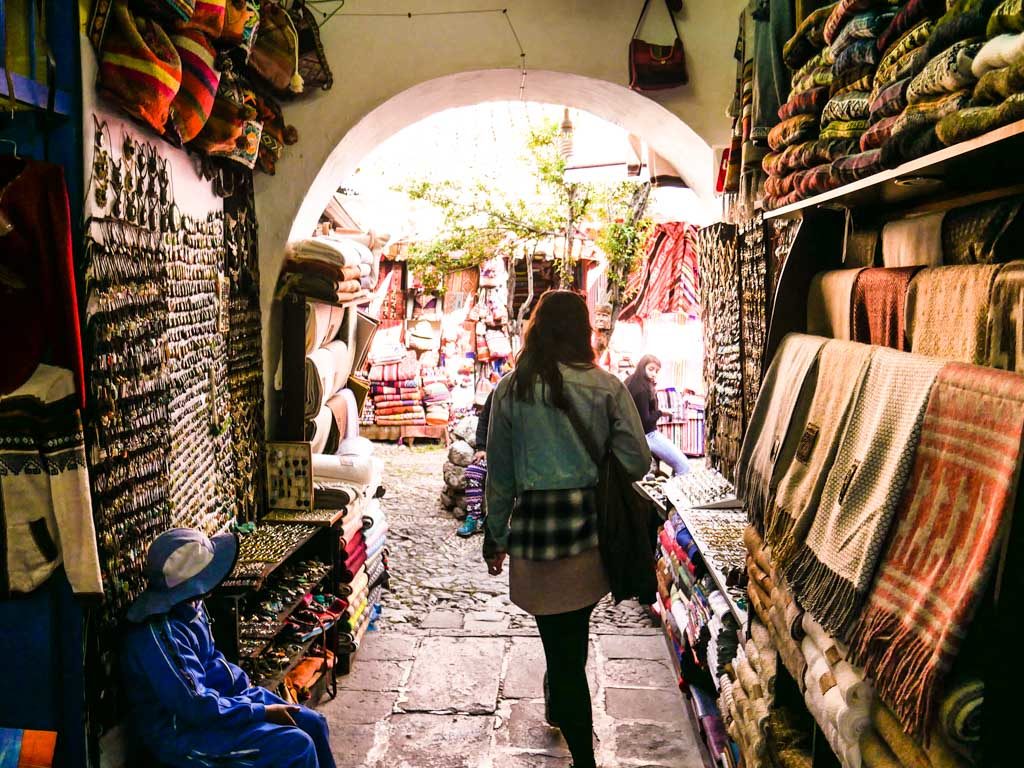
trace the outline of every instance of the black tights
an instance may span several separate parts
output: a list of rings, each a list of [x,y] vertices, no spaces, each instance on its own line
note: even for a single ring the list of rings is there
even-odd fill
[[[535,616],[544,649],[550,690],[550,718],[558,724],[571,752],[575,768],[596,768],[593,748],[591,699],[586,671],[588,652],[590,617],[595,606],[591,606],[567,613]]]

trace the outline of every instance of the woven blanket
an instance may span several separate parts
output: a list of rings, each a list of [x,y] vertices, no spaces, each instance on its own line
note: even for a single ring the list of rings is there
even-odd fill
[[[911,345],[911,350],[917,354],[965,363],[982,363],[986,354],[986,330],[991,291],[999,267],[990,265],[969,265],[965,266],[946,266],[923,270],[914,278],[907,295],[907,332]]]
[[[771,197],[779,199],[783,198],[791,194],[795,189],[797,177],[795,172],[782,177],[771,176],[766,179],[764,184],[765,194]]]
[[[878,64],[880,57],[874,39],[857,39],[836,55],[833,67],[833,87],[836,81],[849,81],[851,72],[857,72],[855,79],[870,71],[874,71]]]
[[[880,60],[876,73],[879,82],[888,83],[896,79],[894,75],[900,67],[899,62],[912,53],[926,44],[934,25],[930,20],[924,20],[905,32],[900,38],[885,51]],[[926,49],[921,55],[927,57]]]
[[[307,355],[331,341],[336,337],[344,319],[345,309],[333,305],[317,303],[306,303],[305,330],[305,351]]]
[[[343,342],[333,342],[331,346],[319,348],[305,358],[304,416],[308,419],[314,419],[324,404],[336,391],[334,387],[338,366],[341,361],[340,357],[341,347],[346,347]]]
[[[872,149],[837,159],[830,165],[830,181],[833,188],[858,181],[869,177],[884,170],[881,159],[881,149]]]
[[[830,123],[820,131],[820,139],[825,140],[841,139],[856,140],[859,144],[859,138],[868,129],[868,122],[865,118],[856,120],[836,121]]]
[[[957,92],[973,86],[976,80],[972,70],[973,61],[982,44],[974,40],[964,40],[954,44],[948,49],[930,59],[922,71],[912,81],[907,90],[907,100],[910,105],[932,100],[936,97]]]
[[[896,757],[874,727],[865,730],[861,735],[859,742],[863,768],[905,768]]]
[[[949,743],[939,731],[932,729],[924,743],[905,733],[898,719],[884,702],[876,698],[871,711],[871,719],[874,730],[889,752],[895,757],[898,766],[909,768],[963,768],[965,761],[953,751]]]
[[[777,485],[775,500],[770,517],[766,519],[765,540],[771,548],[777,567],[784,568],[802,546],[817,510],[821,493],[839,446],[839,441],[873,353],[872,347],[847,341],[833,340],[826,343],[820,351],[818,381],[808,412],[805,427],[793,460]]]
[[[890,268],[921,266],[933,267],[942,265],[943,259],[942,232],[945,213],[937,213],[892,221],[885,224],[882,231],[882,250],[883,266]]]
[[[986,30],[987,37],[992,38],[1000,34],[1020,32],[1024,30],[1024,4],[1019,0],[1003,0],[993,11],[989,18]]]
[[[880,51],[886,51],[908,31],[923,21],[938,19],[943,15],[946,9],[945,0],[908,0],[891,21],[888,27],[879,34],[877,42]]]
[[[947,264],[965,264],[1003,262],[1020,257],[1024,240],[1024,217],[1022,213],[1024,197],[1014,197],[952,210],[947,214],[943,228],[943,241],[944,259]]]
[[[783,340],[764,377],[755,406],[749,420],[736,467],[735,480],[737,495],[744,500],[749,520],[761,531],[765,509],[771,504],[775,487],[791,460],[796,448],[796,441],[803,430],[802,416],[806,413],[797,404],[809,404],[817,375],[818,352],[825,340],[820,337],[789,333]]]
[[[915,266],[908,267],[867,269],[860,273],[854,286],[852,301],[852,336],[854,341],[906,351],[909,347],[905,334],[905,317],[906,295],[911,279],[920,268]]]
[[[982,735],[982,722],[984,695],[984,683],[978,679],[962,679],[951,684],[939,708],[939,729],[953,749],[966,757],[972,757],[980,744]]]
[[[947,146],[972,139],[1024,118],[1024,93],[1018,93],[1010,96],[999,105],[987,107],[969,107],[945,117],[936,124],[936,135],[943,144]]]
[[[792,95],[787,102],[779,108],[778,115],[780,122],[802,114],[820,115],[830,97],[829,88],[825,86],[818,86],[798,94]]]
[[[823,34],[825,42],[831,45],[835,42],[842,30],[853,17],[868,10],[875,4],[875,0],[840,0],[834,7],[824,23]]]
[[[1024,55],[1024,33],[999,35],[987,41],[977,53],[974,58],[972,65],[972,71],[975,77],[979,78],[989,71],[1009,66],[1019,59]]]
[[[998,105],[1011,96],[1024,91],[1024,59],[1019,59],[1009,66],[987,72],[978,81],[973,89],[973,106],[989,106]]]
[[[986,357],[984,363],[989,366],[1018,373],[1024,373],[1024,262],[1011,262],[1003,267],[998,274],[992,288],[986,335]]]
[[[955,363],[942,368],[930,393],[911,476],[896,514],[897,524],[881,563],[877,577],[851,643],[852,660],[875,678],[877,690],[910,732],[922,737],[937,709],[937,698],[983,596],[1010,521],[1019,475],[1021,440],[1024,435],[1024,376]]]
[[[862,92],[869,95],[873,91],[874,81],[874,72],[870,71],[860,77],[852,80],[846,79],[836,82],[835,80],[831,91],[832,98],[846,95],[855,92]]]
[[[815,115],[801,114],[780,123],[773,127],[769,133],[768,140],[769,145],[774,152],[794,144],[816,138],[818,131],[818,120]]]
[[[936,23],[927,43],[929,56],[934,57],[956,43],[973,38],[981,39],[986,37],[986,29],[989,17],[1000,0],[952,0],[948,5],[948,10]]]
[[[865,152],[874,149],[880,149],[890,137],[893,129],[900,116],[898,114],[893,116],[885,117],[876,122],[872,122],[871,126],[860,138],[860,151]]]
[[[942,362],[882,348],[875,349],[836,453],[836,458],[822,489],[820,503],[804,545],[783,569],[798,601],[829,633],[846,642],[869,588],[910,469],[928,395]]]
[[[831,65],[823,65],[798,78],[794,78],[790,93],[792,95],[800,94],[817,87],[822,86],[831,87],[833,80],[833,75]]]
[[[870,120],[874,122],[886,117],[899,115],[907,105],[906,92],[913,79],[909,78],[904,78],[892,83],[881,90],[873,97],[869,109]]]
[[[825,106],[821,115],[821,125],[826,126],[833,121],[845,121],[866,119],[869,115],[869,105],[868,92],[851,92],[840,96],[832,97]]]
[[[970,101],[969,91],[965,90],[909,105],[894,125],[889,140],[883,144],[883,163],[888,167],[894,167],[902,163],[936,150],[942,146],[935,134],[934,126],[940,119],[969,105]]]
[[[790,69],[798,70],[809,60],[813,58],[825,46],[824,31],[824,26],[834,6],[830,5],[815,11],[806,17],[799,25],[795,33],[785,44],[783,48],[783,60]]]
[[[815,275],[810,285],[807,307],[807,327],[808,333],[836,339],[851,339],[851,314],[853,285],[861,269],[846,269],[829,271]]]

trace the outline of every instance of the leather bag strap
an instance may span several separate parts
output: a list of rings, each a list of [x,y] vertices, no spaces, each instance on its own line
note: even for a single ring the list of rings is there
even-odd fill
[[[645,0],[632,35],[631,39],[636,39],[642,22],[650,4],[650,0]],[[676,20],[669,4],[669,0],[664,0],[667,11],[676,35],[676,39],[681,39]]]

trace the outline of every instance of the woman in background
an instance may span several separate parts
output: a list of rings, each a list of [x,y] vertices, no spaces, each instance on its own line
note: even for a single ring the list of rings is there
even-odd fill
[[[638,480],[649,470],[650,456],[637,411],[625,387],[615,376],[595,366],[588,310],[582,296],[568,291],[545,292],[534,311],[514,373],[504,378],[495,390],[487,442],[488,475],[485,555],[491,575],[500,574],[507,553],[510,557],[510,596],[513,603],[535,616],[545,652],[548,722],[560,728],[571,752],[575,768],[595,768],[590,694],[586,674],[590,617],[596,603],[610,591],[600,557],[595,494],[599,471],[568,415],[571,411],[597,445],[611,447],[627,473]]]
[[[657,423],[661,417],[672,415],[661,410],[658,404],[656,387],[658,374],[661,368],[661,361],[653,355],[647,353],[640,360],[634,371],[625,381],[626,386],[633,399],[640,416],[647,443],[654,457],[668,464],[676,475],[686,474],[690,469],[688,460],[681,450],[670,440],[658,430]]]

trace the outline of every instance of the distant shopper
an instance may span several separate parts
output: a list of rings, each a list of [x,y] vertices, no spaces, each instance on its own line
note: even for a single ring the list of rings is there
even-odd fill
[[[500,382],[494,396],[487,446],[489,469],[486,494],[488,509],[485,555],[491,575],[501,574],[506,554],[510,556],[510,600],[536,617],[546,659],[545,694],[548,722],[562,729],[576,768],[594,768],[591,701],[586,673],[590,617],[596,603],[610,591],[600,557],[595,498],[598,470],[567,415],[571,408],[600,445],[610,446],[628,473],[639,480],[649,469],[651,459],[637,411],[624,385],[613,375],[596,367],[587,307],[581,296],[564,290],[544,293],[535,309],[515,371]]]
[[[478,418],[476,433],[476,450],[471,464],[466,470],[466,487],[465,494],[467,517],[457,531],[457,535],[464,538],[482,532],[486,514],[485,507],[485,488],[487,473],[487,455],[486,451],[488,428],[494,391],[492,390],[488,395]]]
[[[661,367],[661,361],[653,355],[647,354],[642,357],[633,373],[626,380],[626,386],[635,403],[641,419],[647,443],[654,457],[667,463],[676,475],[681,475],[690,471],[689,463],[684,453],[670,440],[658,430],[657,424],[661,417],[672,415],[661,410],[657,398],[657,380]]]
[[[310,709],[289,704],[265,688],[253,686],[244,671],[230,662],[216,649],[202,597],[221,583],[233,569],[239,547],[234,533],[221,533],[211,539],[195,529],[175,528],[160,534],[149,547],[145,571],[149,585],[128,610],[127,617],[132,624],[126,631],[121,661],[130,721],[139,740],[161,765],[177,768],[200,768],[231,765],[252,768],[334,768],[325,717]]]

